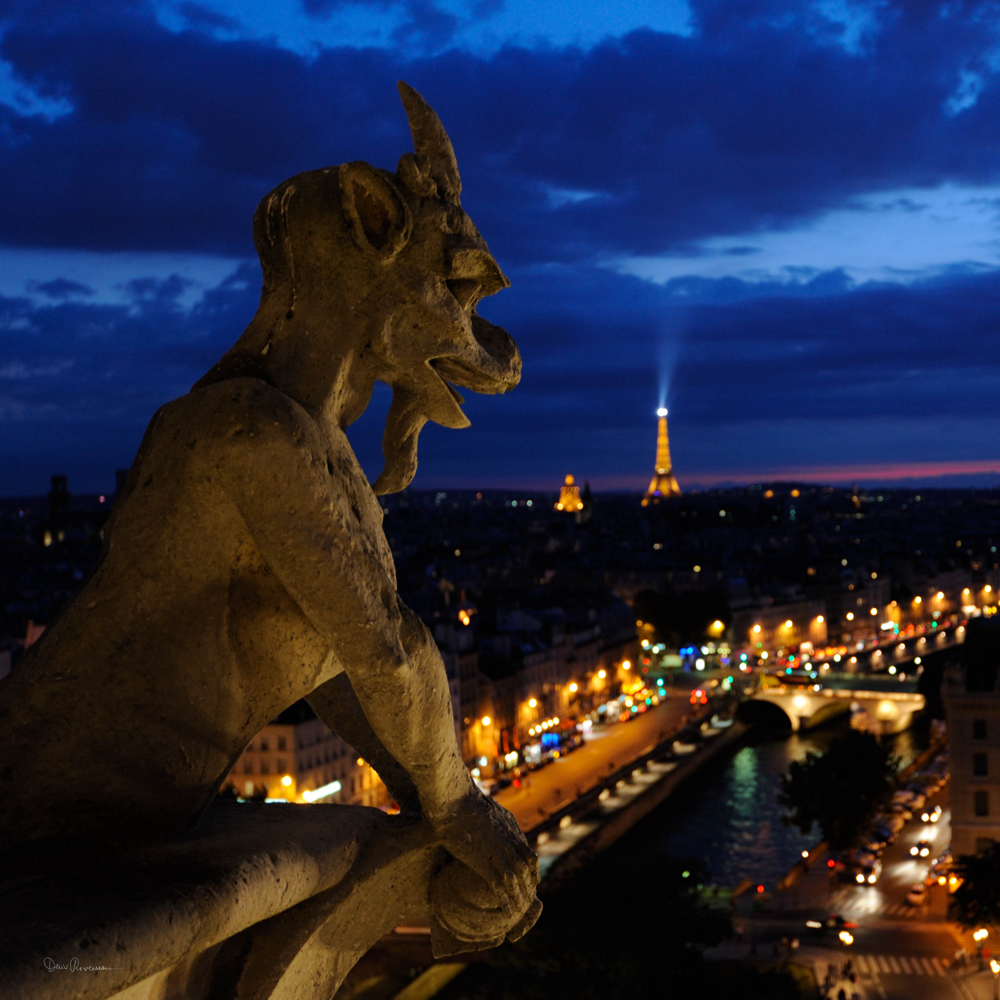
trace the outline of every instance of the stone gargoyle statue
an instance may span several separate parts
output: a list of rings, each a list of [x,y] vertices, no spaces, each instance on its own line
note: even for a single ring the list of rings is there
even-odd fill
[[[453,917],[461,902],[444,900],[456,935],[468,945],[523,934],[539,915],[537,860],[510,813],[477,790],[459,757],[444,664],[427,627],[400,600],[377,495],[402,490],[415,474],[418,433],[427,419],[454,429],[469,425],[453,383],[481,393],[503,393],[520,381],[520,352],[506,332],[476,315],[477,302],[510,285],[459,201],[460,180],[452,145],[438,117],[415,90],[399,84],[415,147],[393,173],[359,162],[298,174],[265,196],[254,217],[254,237],[264,273],[259,309],[240,339],[189,393],[156,411],[106,528],[101,562],[73,601],[0,688],[0,851],[45,838],[93,838],[104,843],[132,843],[182,833],[198,821],[250,741],[264,725],[301,697],[375,767],[404,814],[422,818],[465,874],[454,882],[490,919]],[[344,433],[369,404],[376,380],[394,391],[382,444],[386,465],[370,486]]]

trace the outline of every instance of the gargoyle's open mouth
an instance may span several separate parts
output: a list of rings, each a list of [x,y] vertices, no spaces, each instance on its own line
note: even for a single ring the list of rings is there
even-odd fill
[[[475,360],[457,355],[442,356],[431,360],[430,365],[445,383],[458,403],[464,402],[452,383],[482,394],[498,394],[514,387],[520,379],[521,369],[521,359],[515,343],[503,329],[490,323],[477,315],[472,316],[472,328],[475,341],[474,350]]]
[[[383,452],[387,463],[372,487],[377,494],[397,492],[408,485],[416,471],[417,439],[421,428],[428,419],[445,427],[460,428],[469,426],[469,420],[460,408],[464,400],[456,385],[484,394],[500,394],[518,385],[521,373],[521,359],[516,344],[504,330],[473,314],[471,342],[456,346],[456,353],[431,358],[426,363],[437,379],[430,382],[419,376],[408,384],[402,381],[393,384],[393,401],[388,414],[383,442]],[[441,390],[434,388],[439,381]]]

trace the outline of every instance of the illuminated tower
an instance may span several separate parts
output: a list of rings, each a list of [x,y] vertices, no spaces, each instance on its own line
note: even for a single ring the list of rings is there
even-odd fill
[[[657,410],[658,428],[655,473],[641,502],[643,506],[657,503],[663,498],[682,495],[672,468],[667,423],[667,409],[662,407]]]
[[[583,503],[581,500],[579,487],[575,485],[574,477],[568,473],[565,478],[565,483],[560,489],[559,501],[554,505],[556,510],[576,513],[583,510]]]

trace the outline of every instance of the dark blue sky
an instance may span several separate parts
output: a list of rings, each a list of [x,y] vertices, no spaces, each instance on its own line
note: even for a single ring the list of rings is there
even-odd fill
[[[151,412],[192,384],[235,339],[253,314],[260,284],[249,224],[259,197],[293,173],[356,158],[391,168],[410,144],[394,82],[406,78],[434,105],[452,136],[463,175],[464,203],[514,284],[480,310],[511,330],[525,357],[523,384],[509,397],[469,399],[469,431],[425,430],[416,485],[554,486],[568,470],[600,487],[644,486],[653,462],[656,407],[663,396],[670,408],[674,459],[682,485],[793,476],[825,481],[1000,481],[1000,7],[995,3],[936,2],[572,0],[101,0],[5,0],[0,15],[0,493],[42,492],[50,471],[68,472],[77,491],[110,489],[115,467],[128,466]],[[384,393],[353,435],[366,466],[376,471]]]

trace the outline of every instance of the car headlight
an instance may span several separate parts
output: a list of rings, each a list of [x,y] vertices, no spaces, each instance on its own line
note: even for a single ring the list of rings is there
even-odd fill
[[[915,846],[910,849],[910,854],[915,857],[918,853],[918,848]]]
[[[863,884],[865,880],[864,874],[860,873],[859,872],[856,876],[856,880],[859,884]]]
[[[876,878],[875,874],[872,874],[868,876],[868,880],[869,884],[873,884],[876,882]]]

